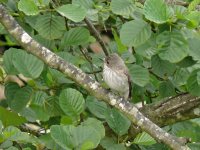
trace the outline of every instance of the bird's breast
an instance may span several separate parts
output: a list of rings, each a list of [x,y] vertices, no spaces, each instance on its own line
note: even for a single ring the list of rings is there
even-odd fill
[[[105,65],[104,64],[103,77],[103,78],[106,83],[110,88],[119,92],[124,92],[128,90],[129,89],[128,84],[128,79],[126,75],[115,71],[111,69]]]

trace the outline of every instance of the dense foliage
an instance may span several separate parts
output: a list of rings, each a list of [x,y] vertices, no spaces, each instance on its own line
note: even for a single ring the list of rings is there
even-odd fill
[[[60,56],[64,59],[80,68],[92,76],[99,82],[106,87],[105,83],[102,80],[102,60],[104,57],[103,52],[97,53],[91,46],[96,40],[85,23],[83,18],[87,17],[101,33],[109,37],[110,41],[106,45],[110,52],[115,52],[121,55],[129,69],[133,84],[133,103],[152,103],[171,96],[175,96],[187,92],[200,97],[200,32],[199,34],[200,12],[198,9],[199,0],[189,1],[177,4],[174,2],[167,4],[162,0],[146,0],[143,4],[139,1],[129,0],[110,0],[112,1],[101,0],[0,0],[5,5],[11,14],[31,37]],[[0,106],[0,149],[14,150],[19,149],[27,150],[32,149],[44,149],[67,150],[74,149],[78,150],[95,149],[121,150],[128,149],[148,150],[153,149],[169,149],[164,145],[156,142],[154,139],[144,132],[137,135],[133,135],[128,132],[131,125],[131,123],[122,113],[103,102],[96,99],[88,94],[85,90],[58,71],[49,67],[36,57],[24,51],[22,47],[9,35],[2,25],[0,25],[0,44],[4,52],[2,56],[3,62],[3,66],[0,71],[1,82],[5,84],[5,93],[6,99],[1,101]],[[200,120],[196,119],[179,123],[165,127],[166,130],[177,136],[184,136],[190,138],[196,144],[189,144],[192,149],[200,149],[200,137],[199,133],[200,129]],[[20,85],[14,82],[5,81],[7,75],[16,75],[23,83]],[[33,124],[40,128],[32,130],[26,127]]]

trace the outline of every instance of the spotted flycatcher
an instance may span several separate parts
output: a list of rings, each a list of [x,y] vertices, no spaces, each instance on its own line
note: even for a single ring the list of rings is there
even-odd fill
[[[116,91],[123,97],[127,100],[130,98],[131,98],[131,83],[130,76],[128,70],[128,69],[125,64],[123,60],[120,58],[118,54],[114,53],[105,58],[104,63],[103,74],[103,78],[106,83],[112,90]]]

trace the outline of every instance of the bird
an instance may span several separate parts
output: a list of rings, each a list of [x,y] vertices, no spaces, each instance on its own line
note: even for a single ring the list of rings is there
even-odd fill
[[[131,98],[131,92],[132,88],[131,87],[131,80],[129,72],[127,67],[121,57],[116,53],[112,53],[104,59],[103,72],[103,79],[108,86],[114,91],[118,92],[121,97],[122,97],[126,100],[130,100]]]

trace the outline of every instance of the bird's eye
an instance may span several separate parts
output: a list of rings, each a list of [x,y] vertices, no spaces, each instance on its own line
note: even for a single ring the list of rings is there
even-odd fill
[[[105,60],[106,64],[109,64],[109,57],[106,57]]]
[[[109,64],[109,62],[110,61],[106,60],[106,63]]]

